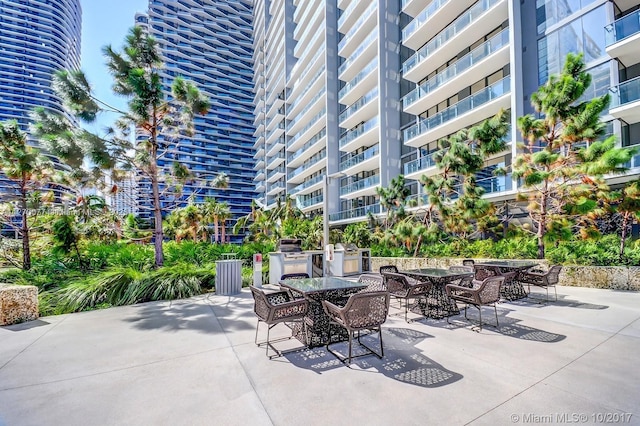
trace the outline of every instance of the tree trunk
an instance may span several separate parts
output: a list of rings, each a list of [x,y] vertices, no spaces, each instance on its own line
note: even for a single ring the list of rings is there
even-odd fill
[[[164,262],[163,247],[163,232],[162,215],[160,203],[160,197],[158,177],[157,152],[156,117],[156,112],[154,107],[154,125],[151,134],[151,158],[150,170],[153,200],[154,222],[154,236],[155,266],[158,267],[162,267]]]
[[[219,240],[219,222],[217,217],[215,217],[214,220],[214,241],[216,244]]]
[[[540,216],[537,233],[538,251],[537,255],[538,259],[545,259],[545,249],[544,238],[546,231],[547,202],[547,196],[546,187],[547,183],[545,181],[545,190],[541,198]]]
[[[418,254],[422,244],[423,238],[422,234],[420,234],[417,241],[413,257],[418,257]],[[431,206],[429,209],[425,214],[423,218],[422,225],[426,225],[431,214]]]
[[[630,214],[630,212],[626,211],[623,216],[621,239],[619,255],[619,259],[621,263],[623,258],[625,245],[627,227]]]
[[[22,237],[23,259],[23,270],[31,270],[30,238],[30,230],[28,224],[27,199],[26,180],[23,172],[23,178],[20,190],[21,218],[21,227],[20,232]]]
[[[225,237],[226,231],[226,220],[222,220],[221,227],[221,239],[222,243],[225,243],[226,241],[226,235]]]

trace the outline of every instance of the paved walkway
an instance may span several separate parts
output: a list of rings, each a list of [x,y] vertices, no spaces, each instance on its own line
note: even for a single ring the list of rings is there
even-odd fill
[[[160,302],[52,317],[0,329],[0,425],[321,425],[364,424],[368,425],[459,424],[490,425],[533,423],[567,423],[596,424],[615,419],[614,423],[640,424],[640,294],[581,288],[558,287],[560,301],[545,305],[526,300],[499,305],[500,328],[474,332],[460,315],[451,326],[444,320],[422,320],[408,325],[399,317],[391,317],[384,327],[385,356],[381,361],[374,357],[361,358],[348,369],[322,348],[296,353],[271,361],[253,343],[255,324],[251,294],[246,290],[236,297],[204,296],[176,302]]]

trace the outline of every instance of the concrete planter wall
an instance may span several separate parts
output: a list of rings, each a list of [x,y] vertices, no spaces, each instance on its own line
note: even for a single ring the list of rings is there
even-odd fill
[[[564,266],[560,276],[560,285],[607,289],[640,291],[640,267],[636,266],[629,267],[623,266],[568,266]],[[462,265],[462,258],[404,258],[372,257],[372,271],[377,272],[380,266],[392,264],[401,269],[411,269],[431,267],[447,268],[452,265]],[[532,259],[547,268],[549,262]],[[477,263],[495,259],[474,259]]]

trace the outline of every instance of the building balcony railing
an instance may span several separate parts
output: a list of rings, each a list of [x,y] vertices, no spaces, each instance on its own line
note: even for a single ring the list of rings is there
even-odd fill
[[[376,57],[350,81],[340,90],[338,95],[338,99],[342,98],[370,73],[377,67],[378,63],[378,58]]]
[[[434,158],[435,152],[429,154],[415,160],[409,162],[404,165],[404,174],[407,175],[419,172],[427,169],[436,166],[436,162]]]
[[[339,68],[338,73],[339,75],[343,74],[346,69],[358,59],[358,58],[365,50],[377,37],[378,33],[377,27],[372,30],[372,31],[365,39],[360,45],[353,53]]]
[[[421,25],[429,20],[433,15],[436,12],[444,5],[451,0],[433,0],[427,8],[426,8],[409,23],[402,31],[402,39],[405,40],[411,36]],[[404,6],[405,1],[403,1]]]
[[[296,194],[323,181],[324,175],[318,175],[296,186],[289,191],[292,195]]]
[[[339,144],[340,148],[341,148],[353,141],[355,139],[377,126],[379,121],[378,116],[376,116],[360,126],[346,132],[343,135],[340,139]]]
[[[483,89],[438,113],[433,116],[422,120],[417,124],[410,127],[404,130],[403,134],[405,143],[410,140],[460,116],[493,100],[504,95],[510,91],[510,75],[501,80]]]
[[[267,179],[271,179],[274,176],[278,174],[285,173],[285,168],[284,166],[280,166],[275,169],[271,170],[267,175]]]
[[[319,204],[323,202],[324,198],[322,194],[321,194],[314,197],[304,198],[300,199],[301,197],[298,198],[298,203],[297,203],[299,208],[307,208],[311,206]]]
[[[610,88],[609,90],[611,97],[610,109],[613,109],[629,103],[640,101],[640,77],[637,77]]]
[[[378,87],[376,87],[349,106],[339,115],[339,123],[341,123],[351,116],[356,112],[362,107],[367,104],[378,96]]]
[[[509,43],[509,29],[507,28],[492,38],[464,56],[436,75],[406,95],[403,99],[403,107],[406,108],[431,92],[437,88],[450,81],[460,74],[486,58]]]
[[[316,101],[317,101],[324,95],[326,90],[324,86],[307,104],[303,110],[299,113],[297,115],[289,124],[289,129],[292,129],[314,105]]]
[[[316,154],[308,160],[301,166],[295,169],[288,174],[288,179],[291,179],[307,170],[326,158],[326,149],[323,149],[322,151]]]
[[[621,41],[626,38],[634,35],[640,33],[640,9],[627,15],[606,26],[605,27],[605,41],[606,47]]]
[[[299,149],[294,152],[288,154],[288,161],[290,162],[298,158],[302,155],[312,146],[326,135],[326,128],[324,128],[315,135],[308,141]]]
[[[340,163],[340,171],[343,171],[347,169],[363,162],[378,155],[379,153],[379,144],[375,144],[377,145],[371,147],[364,151]]]
[[[362,218],[367,217],[369,213],[374,214],[379,214],[381,210],[380,204],[373,204],[356,208],[335,213],[329,215],[329,221],[337,221],[358,218]]]
[[[403,65],[403,73],[405,74],[421,62],[425,60],[437,50],[441,48],[446,42],[461,32],[472,23],[476,21],[480,16],[501,0],[481,0],[470,8],[463,14],[441,32],[422,47],[416,51],[414,55],[409,58]]]
[[[308,130],[317,123],[320,119],[326,115],[326,106],[315,116],[309,120],[309,123],[302,129],[291,138],[287,146],[291,146],[295,144],[300,137]]]
[[[357,21],[351,28],[344,36],[338,45],[338,51],[341,51],[348,42],[360,28],[365,20],[367,20],[377,8],[377,2],[371,2],[369,6],[358,19]]]
[[[369,177],[365,178],[344,186],[340,187],[340,194],[341,196],[378,185],[380,182],[380,175],[374,175]]]

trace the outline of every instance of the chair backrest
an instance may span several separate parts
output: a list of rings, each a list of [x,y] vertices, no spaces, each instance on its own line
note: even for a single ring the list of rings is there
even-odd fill
[[[390,272],[380,272],[384,278],[385,285],[387,290],[391,293],[398,295],[403,295],[407,293],[410,286],[406,276],[398,273]]]
[[[474,265],[474,269],[475,273],[474,278],[479,281],[483,281],[487,278],[499,275],[499,273],[496,268],[490,266],[478,265]]]
[[[364,329],[381,325],[386,321],[389,308],[389,293],[385,291],[380,291],[376,292],[362,292],[351,295],[347,303],[342,310],[344,322],[347,327],[353,329]]]
[[[268,320],[271,309],[271,305],[268,301],[266,295],[262,290],[255,287],[256,286],[251,285],[250,287],[254,300],[254,312],[261,320],[266,321]]]
[[[303,279],[310,278],[309,274],[307,273],[290,273],[288,274],[283,274],[280,279],[282,280],[289,279]]]
[[[552,265],[546,274],[545,273],[547,285],[554,285],[558,283],[559,281],[559,274],[562,270],[562,266],[560,265],[553,265],[553,267]]]
[[[472,273],[474,272],[473,267],[467,266],[465,266],[453,265],[449,267],[449,270],[456,273]]]
[[[506,278],[503,276],[492,276],[485,279],[482,283],[479,289],[478,294],[481,304],[488,304],[496,302],[500,299],[500,288]]]
[[[472,259],[465,259],[462,261],[462,265],[465,266],[469,266],[473,267],[475,263],[476,262]]]
[[[379,271],[382,275],[384,271],[385,272],[398,273],[398,269],[397,266],[393,265],[384,265],[379,268]]]
[[[386,287],[384,281],[384,277],[380,275],[368,274],[362,274],[359,278],[358,282],[361,283],[367,284],[367,287],[363,291],[386,291]]]

